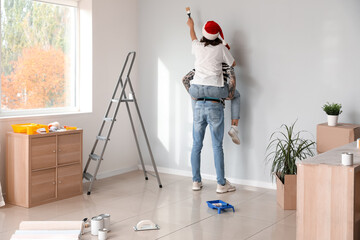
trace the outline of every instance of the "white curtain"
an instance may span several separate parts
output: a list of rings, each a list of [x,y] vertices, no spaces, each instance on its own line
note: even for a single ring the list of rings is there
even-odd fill
[[[1,182],[0,183],[0,207],[4,206],[5,204],[2,193]]]

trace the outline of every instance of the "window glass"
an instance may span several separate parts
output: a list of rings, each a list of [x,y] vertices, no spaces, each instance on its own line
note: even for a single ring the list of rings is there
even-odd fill
[[[71,108],[76,107],[76,32],[76,19],[77,11],[75,7],[72,7],[28,0],[1,0],[1,108],[1,112],[16,111],[30,109]]]

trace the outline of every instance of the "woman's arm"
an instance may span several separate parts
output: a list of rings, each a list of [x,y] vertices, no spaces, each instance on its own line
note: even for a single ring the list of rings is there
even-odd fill
[[[194,23],[192,18],[190,17],[189,16],[187,23],[188,27],[189,25],[190,31],[190,36],[192,41],[195,40],[197,40],[197,38],[194,28]]]

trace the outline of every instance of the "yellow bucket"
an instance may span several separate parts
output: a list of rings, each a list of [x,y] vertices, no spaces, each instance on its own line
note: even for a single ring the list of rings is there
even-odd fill
[[[31,123],[27,123],[23,124],[15,124],[11,125],[15,133],[25,133],[29,135],[37,134],[37,130],[41,128],[45,128],[45,129],[48,134],[49,130],[47,125],[46,125]]]

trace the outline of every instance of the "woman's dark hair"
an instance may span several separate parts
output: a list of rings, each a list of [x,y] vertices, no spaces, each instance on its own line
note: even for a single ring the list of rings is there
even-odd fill
[[[204,47],[205,45],[205,47],[209,45],[216,46],[220,44],[222,44],[222,40],[218,38],[217,38],[214,40],[210,40],[204,37],[202,37],[200,41],[201,42],[205,43]]]

